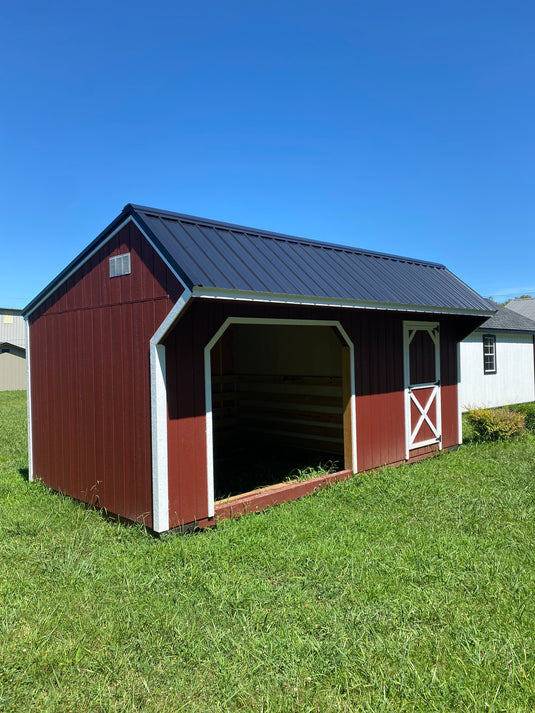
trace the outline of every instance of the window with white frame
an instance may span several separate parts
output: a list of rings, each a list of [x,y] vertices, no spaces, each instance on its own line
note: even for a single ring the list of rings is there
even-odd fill
[[[483,335],[483,354],[484,374],[494,374],[497,372],[496,357],[496,339],[495,335]]]

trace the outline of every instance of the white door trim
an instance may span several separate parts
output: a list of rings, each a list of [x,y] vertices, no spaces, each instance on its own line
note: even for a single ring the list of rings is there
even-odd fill
[[[410,456],[410,450],[437,443],[439,448],[442,449],[441,397],[440,378],[440,322],[403,321],[403,328],[404,388],[406,461]],[[426,331],[435,345],[435,381],[425,384],[411,384],[410,375],[410,345],[417,331]],[[435,437],[424,441],[415,441],[418,432],[425,420]],[[424,389],[433,389],[424,406],[413,393]],[[416,426],[412,429],[411,420],[411,404],[415,405],[420,412]],[[433,424],[428,415],[429,410],[434,401],[436,405],[436,424]]]

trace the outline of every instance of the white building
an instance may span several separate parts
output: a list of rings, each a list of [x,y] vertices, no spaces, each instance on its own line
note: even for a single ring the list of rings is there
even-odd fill
[[[507,307],[500,307],[496,314],[463,341],[460,346],[460,359],[461,363],[459,393],[460,405],[463,411],[479,407],[495,407],[518,403],[535,401],[535,322]]]
[[[26,390],[26,336],[25,323],[21,310],[0,308],[0,391],[15,390]]]

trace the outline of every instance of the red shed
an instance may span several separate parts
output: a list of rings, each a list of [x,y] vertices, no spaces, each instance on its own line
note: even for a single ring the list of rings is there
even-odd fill
[[[312,457],[339,463],[337,477],[427,456],[460,443],[458,343],[494,312],[494,308],[442,265],[289,236],[128,204],[121,213],[24,311],[28,324],[30,478],[39,478],[52,488],[163,533],[176,526],[212,523],[216,517],[294,498],[312,487],[305,483],[256,489],[268,482],[262,474],[266,462],[280,456],[291,468]]]

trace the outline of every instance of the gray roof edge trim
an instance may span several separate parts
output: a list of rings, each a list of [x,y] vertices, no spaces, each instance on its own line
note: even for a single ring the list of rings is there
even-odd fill
[[[133,222],[165,263],[177,278],[184,288],[190,289],[174,266],[166,256],[158,241],[151,237],[152,231],[146,229],[139,224],[137,217],[125,210],[115,219],[72,261],[32,300],[21,311],[22,316],[26,319],[57,289],[110,240],[129,222]]]
[[[22,351],[26,351],[26,347],[11,341],[7,340],[2,340],[4,341],[0,341],[0,346],[9,346],[14,347],[21,350]]]
[[[482,326],[478,327],[474,332],[490,334],[496,333],[518,335],[516,334],[527,335],[535,335],[535,325],[533,330],[526,329],[504,328],[493,328],[491,327],[485,328],[483,324]]]
[[[492,311],[491,312],[492,316],[497,313],[498,309],[492,301],[479,295],[476,291],[454,273],[452,273],[446,266],[445,270],[448,275],[459,283],[465,289],[470,292],[489,305]]]
[[[155,217],[165,217],[179,221],[195,222],[204,226],[214,228],[221,227],[225,229],[243,232],[259,238],[267,238],[283,240],[308,246],[344,251],[365,256],[380,258],[404,262],[441,269],[447,269],[444,264],[415,258],[365,249],[347,245],[309,239],[293,235],[225,222],[201,217],[153,208],[129,203],[124,210],[131,209],[137,214],[145,212]]]
[[[350,299],[339,299],[287,294],[265,293],[249,291],[230,290],[215,288],[205,288],[197,286],[192,289],[192,298],[223,299],[241,301],[282,303],[298,305],[379,310],[449,314],[455,314],[467,316],[491,316],[495,312],[464,308],[442,307],[430,305],[417,305],[358,301]]]

